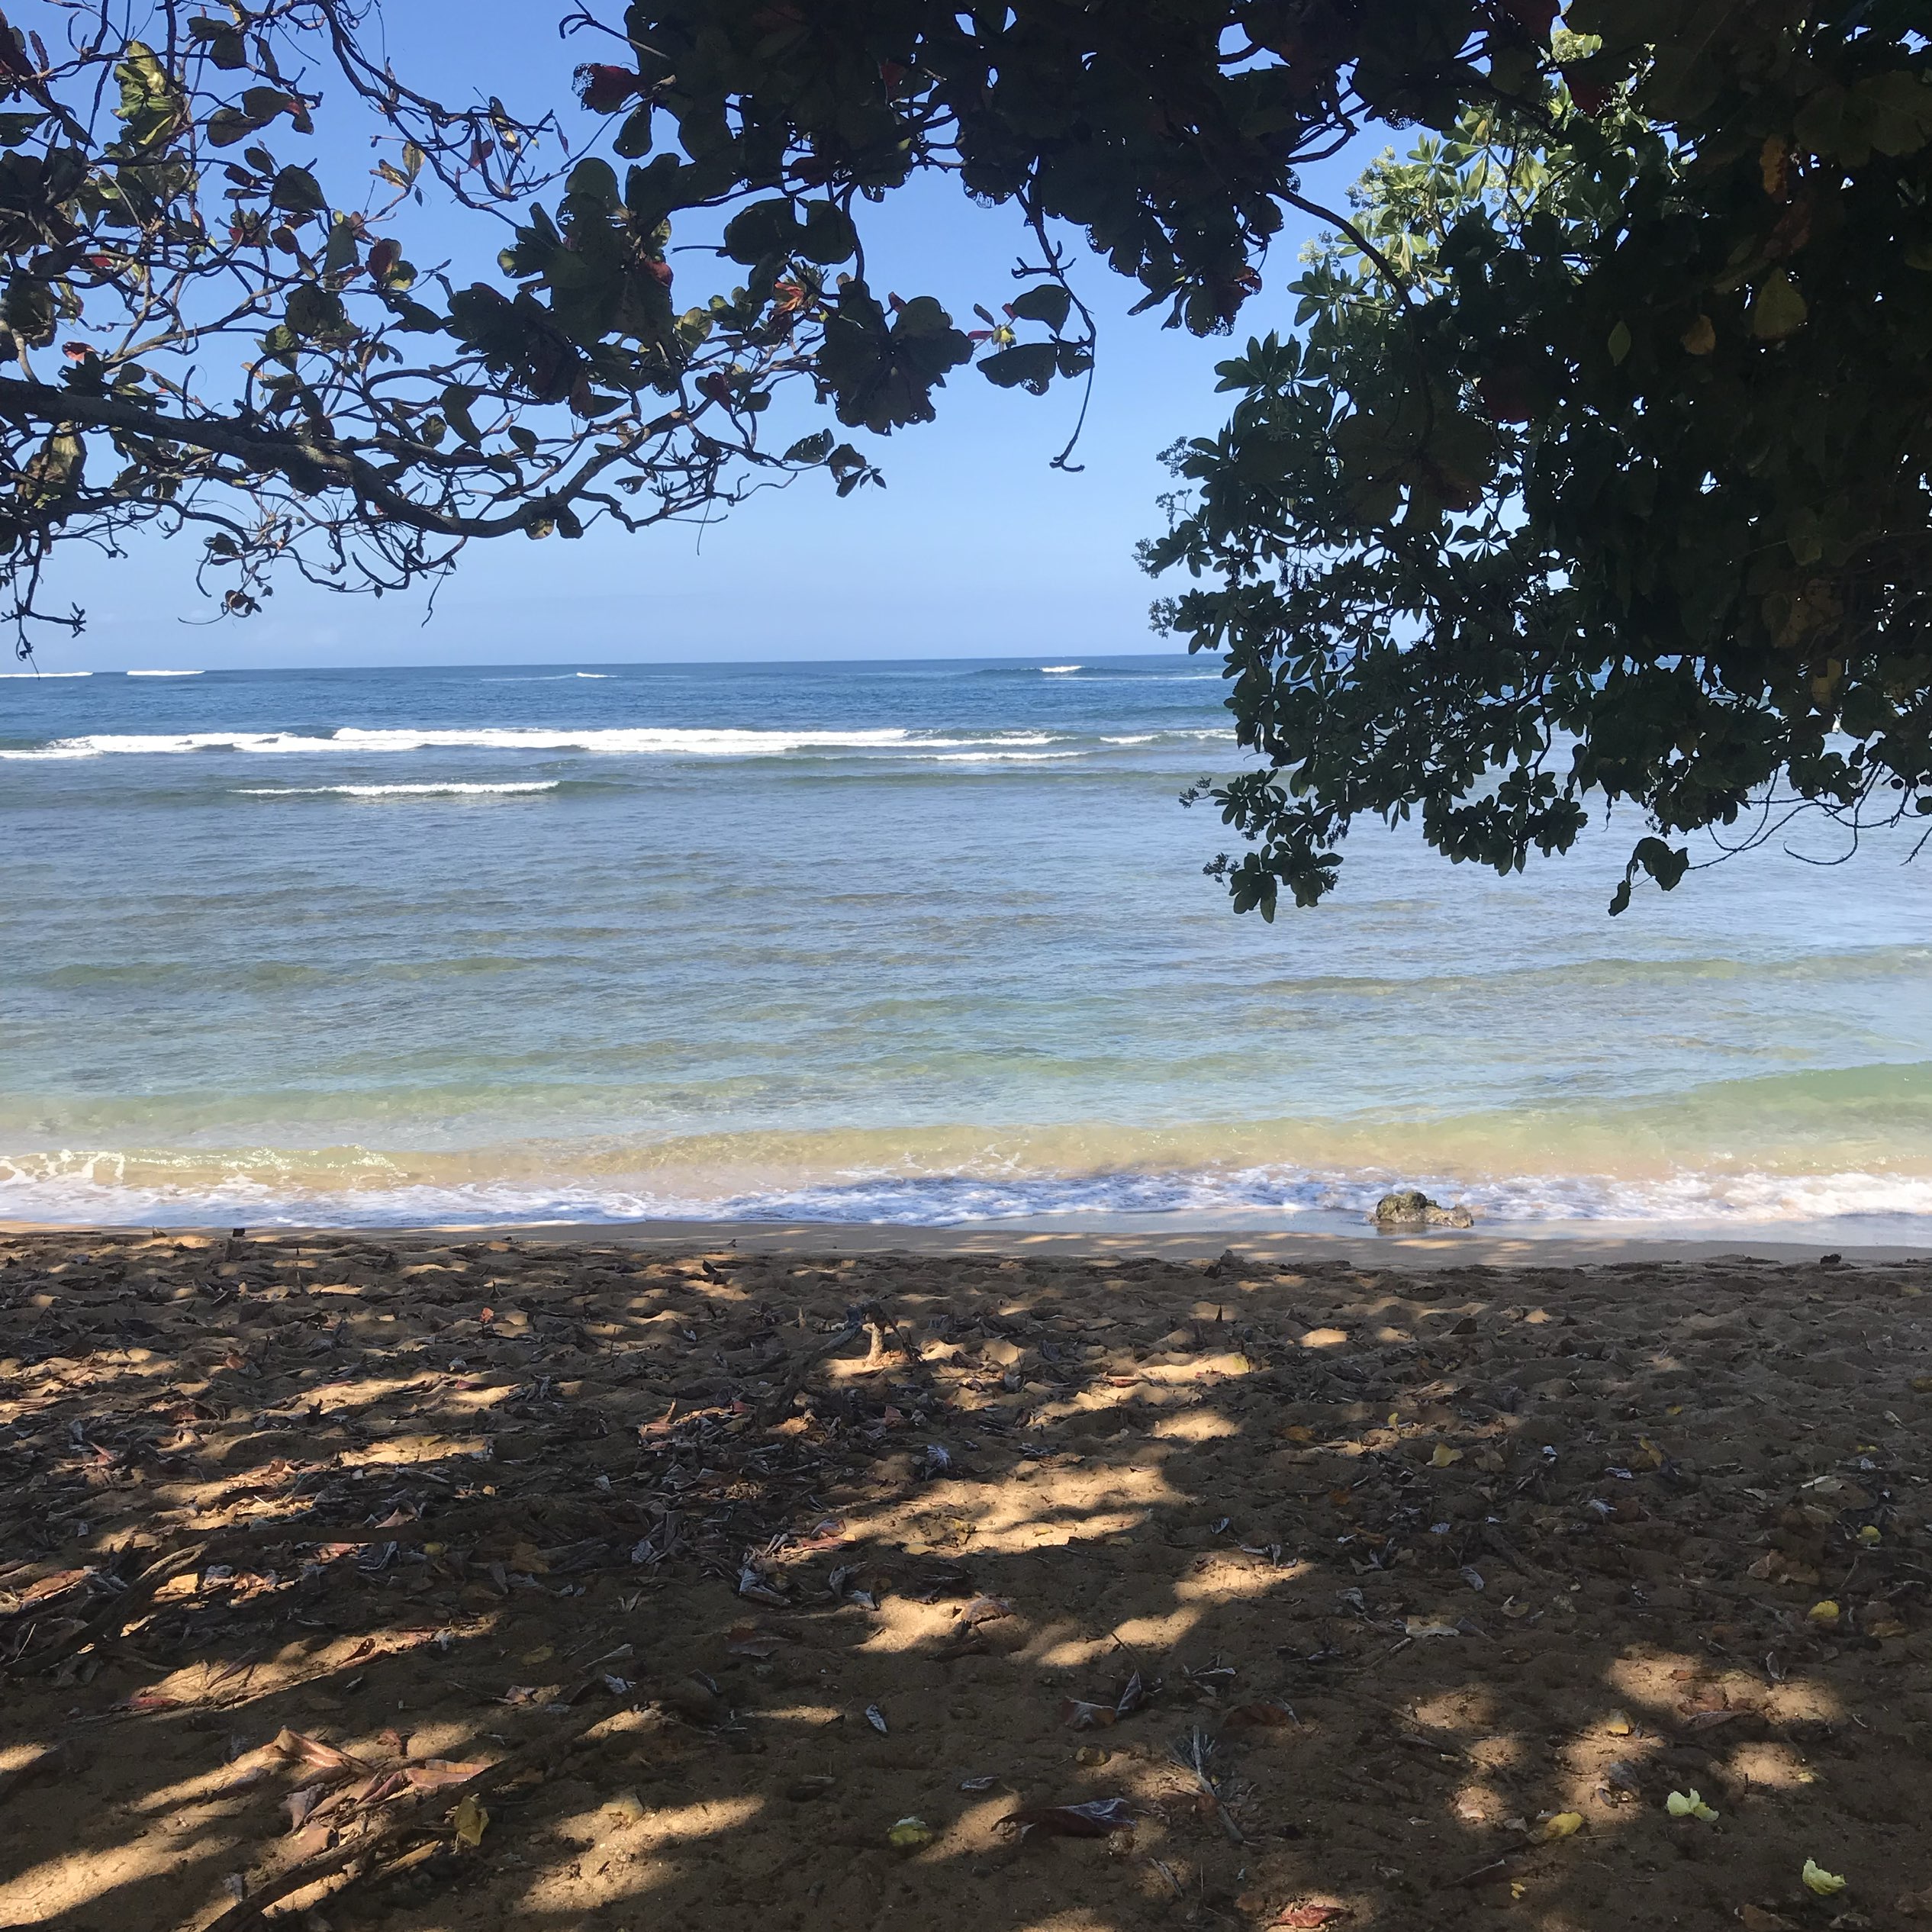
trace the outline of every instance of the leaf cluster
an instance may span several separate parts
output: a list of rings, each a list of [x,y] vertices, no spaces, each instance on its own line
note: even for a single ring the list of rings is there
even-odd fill
[[[1673,887],[1693,864],[1687,834],[1711,834],[1718,854],[1772,837],[1798,808],[1827,811],[1848,829],[1932,811],[1932,58],[1907,6],[1871,5],[1846,25],[1793,4],[1750,11],[1576,0],[1569,18],[1593,31],[1519,111],[1471,105],[1449,129],[1369,169],[1347,227],[1315,248],[1295,288],[1299,336],[1257,340],[1221,372],[1237,403],[1225,429],[1170,452],[1182,488],[1146,562],[1198,579],[1158,612],[1195,649],[1225,652],[1231,705],[1257,767],[1208,792],[1249,848],[1216,863],[1241,909],[1315,903],[1337,882],[1340,844],[1357,816],[1410,819],[1444,856],[1509,871],[1575,843],[1594,805],[1626,803],[1645,821],[1611,910],[1622,910],[1640,877]]]

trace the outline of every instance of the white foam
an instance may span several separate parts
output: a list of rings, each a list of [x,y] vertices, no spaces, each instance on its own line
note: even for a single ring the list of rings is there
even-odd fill
[[[222,751],[263,755],[348,752],[381,755],[439,749],[582,752],[595,755],[753,758],[800,751],[853,749],[900,749],[914,745],[910,733],[902,727],[844,731],[721,729],[659,727],[568,729],[504,727],[465,729],[343,728],[327,736],[309,736],[289,733],[207,732],[166,734],[99,734],[56,741],[38,749],[0,752],[0,758],[27,759],[118,755],[159,755]]]
[[[28,671],[0,672],[0,678],[28,679],[34,681],[90,678],[95,674],[90,671]]]
[[[578,671],[575,675],[577,678],[584,679],[608,680],[613,674],[601,674]]]
[[[1084,667],[1079,664],[1044,666],[1039,668],[1043,675],[1066,675],[1078,671]]]
[[[361,755],[387,755],[433,749],[578,752],[595,755],[726,758],[774,756],[796,752],[861,750],[921,757],[952,748],[987,747],[986,755],[1016,754],[1016,749],[1054,743],[1053,733],[1011,732],[977,737],[922,737],[904,728],[787,731],[665,727],[411,729],[344,727],[327,736],[243,731],[146,734],[98,734],[54,741],[37,749],[0,752],[0,760],[64,759],[109,755],[166,755],[194,752],[283,755],[349,752]]]
[[[273,798],[332,795],[360,798],[416,797],[455,796],[500,796],[542,794],[558,790],[561,780],[538,782],[495,783],[436,783],[253,788],[237,788],[233,795]]]
[[[1103,737],[1101,742],[1114,745],[1131,745],[1152,742],[1167,742],[1201,741],[1235,742],[1236,733],[1232,729],[1211,727],[1175,729],[1139,735]]]
[[[984,751],[942,753],[932,762],[981,763],[1005,762],[1047,762],[1078,758],[1084,755],[1077,751],[1051,752],[1035,752],[990,749]]]
[[[198,676],[204,674],[200,668],[190,669],[134,669],[126,671],[124,675],[130,677],[183,678]]]
[[[1872,1241],[1932,1240],[1932,1178],[1846,1172],[1796,1175],[1689,1174],[1639,1183],[1589,1175],[1527,1177],[1476,1184],[1362,1170],[1326,1172],[1275,1166],[1077,1174],[872,1172],[736,1193],[708,1187],[694,1174],[683,1188],[562,1171],[548,1181],[482,1179],[443,1187],[410,1180],[406,1162],[362,1148],[339,1150],[320,1168],[308,1157],[259,1147],[210,1162],[207,1156],[78,1149],[0,1155],[0,1217],[52,1222],[260,1222],[354,1225],[682,1218],[952,1225],[1061,1216],[1228,1215],[1348,1230],[1365,1226],[1376,1199],[1399,1180],[1475,1209],[1478,1229],[1544,1229],[1605,1222],[1678,1235],[1808,1229],[1827,1238],[1834,1223]]]

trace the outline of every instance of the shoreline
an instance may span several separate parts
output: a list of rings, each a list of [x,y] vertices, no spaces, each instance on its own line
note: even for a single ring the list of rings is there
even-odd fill
[[[1231,1251],[1244,1260],[1275,1264],[1331,1264],[1406,1268],[1544,1269],[1657,1264],[1691,1266],[1733,1259],[1779,1265],[1812,1265],[1834,1254],[1846,1265],[1893,1265],[1932,1260],[1932,1245],[1847,1242],[1838,1247],[1742,1235],[1728,1238],[1605,1234],[1507,1235],[1454,1230],[1352,1235],[1234,1227],[1144,1229],[1113,1225],[1065,1229],[1016,1222],[938,1226],[891,1223],[688,1220],[642,1222],[446,1223],[403,1226],[278,1225],[247,1229],[249,1241],[266,1245],[337,1240],[417,1247],[511,1241],[530,1247],[595,1245],[829,1255],[990,1256],[1040,1259],[1149,1258],[1173,1261],[1212,1261]],[[136,1239],[227,1240],[230,1225],[85,1225],[0,1221],[0,1238],[63,1237],[81,1241]]]

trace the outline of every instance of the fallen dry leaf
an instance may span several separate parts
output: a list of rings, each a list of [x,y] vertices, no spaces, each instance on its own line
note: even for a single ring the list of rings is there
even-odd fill
[[[1348,1915],[1349,1908],[1341,1905],[1310,1903],[1286,1906],[1271,1922],[1274,1926],[1301,1929],[1317,1928]]]
[[[405,1767],[401,1775],[412,1787],[432,1791],[468,1781],[489,1768],[486,1764],[432,1759],[423,1760]]]
[[[342,1777],[368,1775],[372,1768],[364,1760],[322,1741],[285,1728],[272,1741],[270,1748],[285,1757],[300,1760]]]
[[[472,1849],[479,1846],[489,1821],[489,1814],[473,1795],[466,1795],[459,1801],[454,1811],[453,1823],[458,1842]]]
[[[1101,1837],[1132,1826],[1135,1814],[1132,1805],[1125,1798],[1114,1797],[1069,1805],[1026,1807],[1006,1814],[997,1821],[1001,1827],[1016,1827],[1020,1837],[1036,1828],[1049,1836]]]
[[[1847,1880],[1842,1876],[1829,1872],[1808,1856],[1801,1872],[1802,1882],[1809,1891],[1821,1897],[1834,1896],[1846,1889]]]
[[[1060,1721],[1069,1728],[1080,1730],[1110,1727],[1117,1721],[1116,1707],[1094,1703],[1070,1697],[1063,1700],[1059,1708]]]

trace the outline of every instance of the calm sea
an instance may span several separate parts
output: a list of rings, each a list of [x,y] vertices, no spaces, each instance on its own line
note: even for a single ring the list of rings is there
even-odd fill
[[[0,1216],[51,1221],[385,1222],[701,1216],[931,1222],[1125,1216],[1348,1229],[1396,1182],[1470,1203],[1487,1225],[1553,1232],[1574,1222],[1814,1231],[1849,1239],[1932,1240],[1932,867],[1882,839],[1834,868],[1771,852],[1718,868],[1610,921],[1603,910],[1634,826],[1511,880],[1448,866],[1379,829],[1355,841],[1338,897],[1315,913],[1237,920],[1200,868],[1222,842],[1217,818],[1176,805],[1183,784],[1236,760],[1212,662],[1140,656],[1112,661],[117,675],[0,681],[0,801],[7,877],[0,915]],[[1838,849],[1816,829],[1793,836],[1814,858]]]

